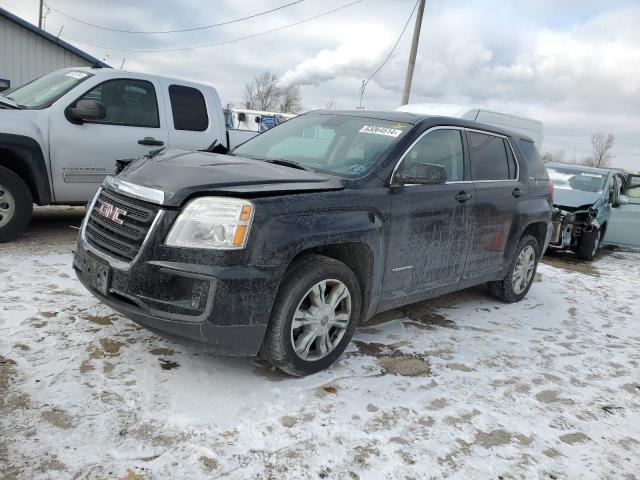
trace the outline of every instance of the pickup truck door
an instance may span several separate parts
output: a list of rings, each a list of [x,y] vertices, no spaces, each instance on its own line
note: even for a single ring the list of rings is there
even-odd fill
[[[116,160],[133,158],[163,147],[168,139],[163,98],[158,81],[146,78],[137,78],[132,74],[131,78],[112,78],[90,86],[88,81],[80,86],[82,90],[71,103],[62,99],[53,105],[50,117],[50,155],[55,203],[84,203],[89,200],[107,175],[114,173]],[[82,98],[101,102],[107,111],[105,120],[78,123],[67,117],[65,110]]]
[[[624,183],[622,178],[616,175],[616,183],[613,201],[610,211],[605,233],[603,240],[603,244],[608,244],[631,247],[640,247],[640,175],[629,175]],[[620,203],[620,194],[624,194],[629,201],[628,205]]]
[[[392,212],[390,223],[390,234],[385,275],[384,290],[389,296],[388,300],[429,291],[451,290],[459,281],[463,272],[472,229],[475,192],[473,184],[465,182],[465,146],[462,130],[452,127],[435,127],[424,132],[405,153],[396,168],[396,172],[401,172],[416,163],[431,163],[444,167],[447,173],[447,183],[434,185],[407,185],[391,188]]]

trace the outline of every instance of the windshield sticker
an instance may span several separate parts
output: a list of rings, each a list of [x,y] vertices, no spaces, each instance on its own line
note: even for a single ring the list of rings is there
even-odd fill
[[[406,124],[400,123],[396,123],[393,128],[399,129],[404,128],[408,125]]]
[[[367,125],[362,127],[359,131],[359,133],[364,133],[382,135],[388,136],[396,138],[402,133],[402,130],[392,128],[372,126]]]
[[[72,71],[67,73],[66,72],[65,76],[70,77],[77,79],[81,79],[87,76],[87,73],[75,71]]]
[[[366,170],[366,167],[362,165],[357,165],[357,164],[349,167],[349,171],[351,174],[358,175],[362,173]]]
[[[599,174],[588,173],[584,172],[586,173],[581,173],[582,176],[590,177],[595,178],[603,178],[603,176]]]

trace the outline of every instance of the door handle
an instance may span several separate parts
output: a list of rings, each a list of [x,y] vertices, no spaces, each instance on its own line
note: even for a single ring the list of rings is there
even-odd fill
[[[164,142],[160,140],[155,139],[151,137],[145,137],[145,138],[138,140],[138,144],[142,145],[151,146],[163,146]]]
[[[516,188],[512,191],[512,195],[517,198],[521,197],[523,192],[522,191],[520,188]]]
[[[468,200],[472,198],[472,194],[468,193],[464,192],[466,191],[460,191],[455,197],[456,200],[460,203],[464,203],[468,201]]]

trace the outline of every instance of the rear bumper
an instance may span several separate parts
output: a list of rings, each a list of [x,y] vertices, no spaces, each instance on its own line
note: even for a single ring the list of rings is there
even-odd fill
[[[264,336],[281,276],[284,272],[281,267],[202,265],[202,257],[199,263],[190,263],[166,261],[137,261],[126,270],[119,268],[103,255],[98,255],[80,238],[74,256],[73,267],[81,283],[99,300],[139,324],[164,336],[174,339],[186,339],[207,344],[210,351],[217,354],[235,356],[252,356],[257,354]],[[88,257],[110,268],[110,280],[105,292],[99,290],[83,272]]]

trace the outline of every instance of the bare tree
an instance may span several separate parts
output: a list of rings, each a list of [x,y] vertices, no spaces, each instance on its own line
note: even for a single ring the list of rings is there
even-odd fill
[[[277,86],[278,77],[267,70],[263,74],[256,77],[245,86],[244,98],[247,108],[266,111],[273,111],[279,106],[280,92]]]
[[[282,88],[278,85],[278,77],[269,71],[265,71],[264,73],[256,77],[250,82],[245,85],[244,97],[246,108],[267,111],[280,111],[286,113],[298,113],[302,108],[302,97],[299,86],[295,85]]]
[[[298,113],[302,108],[302,96],[299,85],[292,85],[281,89],[280,98],[280,111],[283,113]]]
[[[569,162],[565,160],[565,154],[564,150],[557,150],[559,151],[551,152],[545,152],[542,157],[542,160],[545,162],[565,163],[569,163]]]
[[[603,133],[596,133],[592,135],[591,140],[593,152],[593,156],[585,159],[583,163],[586,165],[596,167],[605,167],[609,165],[615,157],[615,155],[612,151],[615,144],[615,139],[614,135],[610,133],[605,136]]]
[[[325,100],[324,104],[324,108],[327,109],[331,109],[336,108],[336,103],[335,98],[336,97]]]

